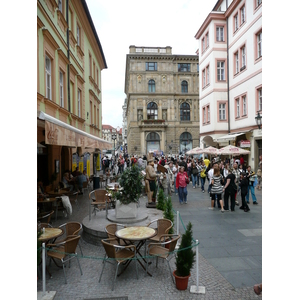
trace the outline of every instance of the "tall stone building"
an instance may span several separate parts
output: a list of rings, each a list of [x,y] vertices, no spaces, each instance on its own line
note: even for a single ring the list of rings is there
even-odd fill
[[[129,154],[145,154],[152,150],[160,150],[167,154],[177,154],[180,152],[184,153],[192,148],[199,146],[199,80],[198,59],[198,55],[172,55],[172,47],[142,47],[130,46],[126,60],[125,91],[127,99],[126,120],[127,118],[127,145]]]

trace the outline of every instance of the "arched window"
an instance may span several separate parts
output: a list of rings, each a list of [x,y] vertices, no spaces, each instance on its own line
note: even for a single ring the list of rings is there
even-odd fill
[[[150,102],[147,106],[147,117],[148,121],[150,119],[157,119],[158,117],[158,108],[156,103],[154,102]]]
[[[180,105],[180,120],[183,121],[190,121],[190,105],[187,103],[185,102]]]
[[[160,136],[155,132],[150,132],[147,136],[146,140],[147,148],[147,154],[150,151],[156,151],[160,150]]]
[[[149,79],[148,86],[148,92],[151,93],[155,92],[155,81],[151,79],[150,81]]]
[[[150,132],[147,137],[147,141],[160,141],[160,139],[159,135],[155,132]]]
[[[184,80],[183,82],[182,80],[181,87],[181,92],[184,93],[188,93],[188,82]]]

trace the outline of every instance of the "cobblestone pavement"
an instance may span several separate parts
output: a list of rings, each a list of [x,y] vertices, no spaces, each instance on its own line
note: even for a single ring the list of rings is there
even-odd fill
[[[196,265],[192,270],[188,288],[184,291],[178,291],[172,281],[166,262],[159,260],[157,269],[154,263],[150,265],[149,270],[154,276],[149,277],[138,263],[139,278],[136,280],[135,263],[130,264],[127,270],[117,278],[114,291],[111,290],[115,271],[115,265],[107,264],[100,283],[98,282],[103,263],[104,251],[103,247],[90,244],[81,239],[81,245],[83,252],[83,257],[77,248],[83,275],[81,275],[76,260],[72,260],[71,267],[66,269],[68,283],[65,285],[63,270],[58,268],[52,263],[49,269],[52,274],[52,279],[47,274],[46,291],[56,291],[55,299],[61,299],[70,300],[128,296],[128,300],[144,299],[261,299],[253,291],[253,283],[261,283],[261,278],[261,236],[247,239],[247,233],[241,234],[245,227],[236,225],[243,221],[250,225],[246,228],[253,228],[252,233],[256,230],[261,230],[262,191],[255,191],[259,204],[254,207],[250,196],[250,213],[245,213],[237,208],[235,212],[226,212],[222,214],[218,209],[208,210],[210,204],[208,192],[202,193],[199,188],[193,189],[191,183],[188,187],[188,205],[179,205],[178,196],[172,195],[173,209],[179,211],[184,226],[180,223],[180,232],[184,232],[184,228],[190,220],[193,225],[194,238],[199,240],[199,260],[198,264],[199,274],[199,286],[205,286],[205,294],[196,294],[190,293],[190,285],[196,285]],[[88,192],[78,197],[79,207],[73,206],[72,216],[68,219],[60,215],[57,221],[52,222],[53,226],[57,226],[67,221],[82,221],[88,214]],[[233,240],[228,233],[229,228],[233,223],[234,229],[234,235],[238,235],[239,239]],[[233,245],[243,248],[235,258],[230,257],[229,253],[236,250]],[[242,284],[235,283],[230,276],[246,277]],[[255,255],[245,245],[254,243],[254,247],[260,249]],[[241,260],[247,265],[243,271],[235,264]],[[37,284],[37,291],[42,291],[42,278],[40,275]],[[228,258],[229,268],[221,267],[220,263],[226,261]],[[173,271],[175,268],[175,261],[173,258],[170,264]],[[146,197],[141,197],[141,206],[146,201]],[[202,241],[209,241],[212,245],[208,247]],[[205,230],[206,227],[213,227],[213,230]],[[243,254],[244,246],[248,253]],[[218,255],[211,255],[217,250]],[[199,227],[204,231],[198,231]]]

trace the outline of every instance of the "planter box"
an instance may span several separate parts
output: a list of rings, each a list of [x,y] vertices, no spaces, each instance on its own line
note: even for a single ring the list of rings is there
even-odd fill
[[[121,218],[119,219],[126,218],[136,218],[137,216],[138,209],[137,207],[137,203],[123,204],[121,204],[119,200],[116,201],[115,210],[115,214],[116,218]]]

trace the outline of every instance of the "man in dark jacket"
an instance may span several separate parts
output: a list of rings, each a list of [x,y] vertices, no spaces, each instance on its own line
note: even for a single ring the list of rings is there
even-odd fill
[[[246,212],[250,211],[250,209],[247,204],[246,199],[245,200],[247,193],[248,195],[248,181],[247,176],[245,172],[244,172],[242,173],[241,174],[241,180],[240,184],[241,190],[242,204],[243,205],[239,208],[244,210],[244,212]]]

